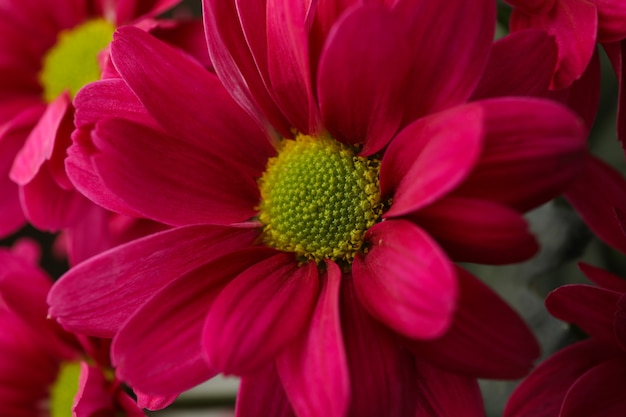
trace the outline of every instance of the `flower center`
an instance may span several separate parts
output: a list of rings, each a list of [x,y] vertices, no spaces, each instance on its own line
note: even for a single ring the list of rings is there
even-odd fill
[[[314,137],[298,134],[294,140],[284,140],[277,156],[269,159],[266,171],[259,181],[261,196],[259,220],[264,224],[263,236],[266,244],[277,249],[295,253],[303,260],[314,260],[319,262],[325,259],[342,260],[350,263],[358,251],[362,249],[364,232],[379,219],[383,209],[379,188],[379,159],[357,156],[353,149],[325,135]]]
[[[88,83],[98,80],[101,75],[101,71],[98,60],[98,53],[110,43],[115,29],[111,23],[103,19],[90,20],[71,29],[61,31],[58,36],[56,44],[47,52],[43,59],[43,63],[39,78],[44,90],[43,94],[46,101],[50,102],[67,90],[73,98],[78,90]]]
[[[72,409],[75,395],[77,394],[79,384],[80,362],[64,362],[61,365],[57,379],[53,385],[51,390],[50,405],[50,417],[71,417],[73,414]]]

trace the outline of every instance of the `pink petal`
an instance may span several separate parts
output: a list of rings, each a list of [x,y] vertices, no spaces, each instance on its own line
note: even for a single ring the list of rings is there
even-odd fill
[[[618,345],[622,350],[626,352],[626,295],[623,294],[618,302],[617,309],[614,316],[614,336],[616,340]]]
[[[71,103],[68,94],[62,94],[50,103],[36,125],[31,132],[24,146],[17,155],[10,174],[12,179],[21,186],[31,181],[39,171],[44,162],[48,160],[52,157],[56,136],[61,124],[67,113],[71,111]]]
[[[603,43],[621,41],[626,38],[626,26],[623,24],[626,19],[626,3],[619,0],[595,0],[595,4],[597,8],[598,16],[598,43]]]
[[[538,244],[527,223],[521,214],[507,207],[486,201],[450,196],[442,199],[420,210],[409,217],[413,222],[422,226],[442,247],[450,258],[458,262],[470,262],[492,264],[504,264],[524,261],[533,256],[539,249]]]
[[[592,286],[571,284],[559,287],[550,293],[546,299],[546,306],[551,315],[566,322],[575,324],[591,336],[611,342],[613,338],[613,321],[620,294],[615,292]]]
[[[128,215],[137,215],[171,225],[206,224],[227,224],[245,221],[257,214],[255,208],[260,198],[255,175],[261,174],[251,172],[250,167],[241,166],[241,161],[233,164],[190,143],[140,125],[117,119],[105,119],[98,124],[92,135],[95,147],[100,151],[93,156],[94,168],[107,188],[131,208],[131,212],[121,212]],[[115,204],[108,209],[119,208]]]
[[[254,241],[257,235],[256,230],[205,226],[191,226],[173,229],[152,235],[117,247],[93,258],[73,268],[55,283],[48,297],[50,306],[49,315],[55,318],[65,327],[74,331],[102,337],[112,337],[133,312],[164,286],[190,271],[223,255],[248,246]]]
[[[482,152],[483,128],[483,116],[481,108],[475,105],[468,105],[420,119],[402,130],[394,139],[386,151],[381,166],[380,183],[382,196],[393,197],[393,204],[384,217],[399,216],[419,209],[435,201],[456,187],[470,172]]]
[[[266,7],[267,31],[267,47],[268,67],[272,88],[271,92],[279,108],[294,128],[303,133],[318,133],[321,129],[321,120],[314,95],[309,63],[308,36],[308,28],[305,23],[307,10],[305,2],[286,0],[267,0]]]
[[[199,63],[183,52],[134,27],[119,28],[111,48],[112,59],[120,74],[148,111],[167,132],[183,141],[192,144],[219,159],[249,167],[261,173],[265,168],[267,157],[275,153],[267,136],[249,116],[233,101],[216,76],[202,67]]]
[[[341,326],[344,338],[346,356],[349,366],[351,399],[347,415],[349,417],[414,416],[418,407],[418,382],[414,356],[398,344],[395,336],[376,320],[371,317],[363,307],[355,291],[353,278],[345,274],[341,284],[340,303]]]
[[[590,369],[600,364],[615,355],[615,350],[608,346],[604,346],[593,338],[569,346],[561,350],[542,363],[527,377],[523,380],[510,397],[502,417],[549,417],[558,415],[563,401],[569,389],[576,380]]]
[[[623,148],[626,148],[626,65],[623,60],[626,58],[626,39],[620,42],[608,43],[603,45],[612,64],[616,75],[619,87],[618,96],[617,123],[617,128],[618,138],[621,143]]]
[[[479,83],[471,98],[473,100],[478,100],[482,98],[505,96],[544,96],[548,90],[557,58],[557,49],[554,37],[541,30],[530,29],[512,33],[495,42],[491,51],[487,65]]]
[[[241,380],[236,405],[236,417],[296,417],[291,407],[286,395],[278,374],[274,366],[270,365],[264,370],[252,375],[244,376]]]
[[[206,264],[176,279],[163,288],[138,309],[124,324],[116,336],[112,348],[112,355],[118,377],[144,393],[161,396],[177,395],[218,374],[205,363],[201,343],[204,320],[214,300],[225,285],[244,270],[276,252],[266,248],[256,248],[231,253]],[[167,329],[167,331],[154,331],[158,328]]]
[[[523,212],[542,204],[564,191],[580,171],[581,163],[586,155],[586,142],[585,129],[581,121],[567,109],[551,101],[521,98],[507,98],[479,101],[485,115],[485,137],[483,153],[480,160],[467,180],[454,192],[464,196],[490,200],[504,204]]]
[[[273,361],[278,352],[294,339],[309,321],[318,296],[318,282],[317,269],[313,261],[299,267],[293,255],[288,253],[281,253],[261,262],[245,271],[225,287],[211,307],[205,323],[202,340],[209,365],[224,373],[241,375],[255,372]]]
[[[133,389],[134,392],[137,398],[135,405],[143,409],[145,408],[149,410],[160,410],[172,404],[176,400],[177,396],[156,396],[145,394],[140,391]],[[128,410],[129,406],[124,406],[125,410]],[[125,405],[129,402],[122,400]],[[138,417],[145,416],[144,412]],[[129,415],[126,417],[136,417],[133,415]]]
[[[592,56],[595,46],[598,27],[596,5],[586,0],[573,1],[564,1],[558,0],[548,13],[536,15],[526,13],[518,9],[514,9],[510,18],[511,31],[517,31],[530,28],[542,29],[555,36],[558,48],[558,61],[551,87],[555,89],[567,88],[571,83],[582,75]]]
[[[97,413],[108,413],[113,416],[116,412],[116,407],[114,403],[114,398],[107,381],[101,370],[96,366],[89,365],[85,362],[81,362],[81,367],[78,391],[75,397],[72,409],[74,417],[88,417],[97,416]]]
[[[567,190],[564,195],[597,237],[612,247],[626,254],[626,236],[620,227],[615,212],[615,208],[622,209],[626,208],[626,182],[619,172],[598,158],[590,157],[584,161],[583,169],[581,173]]]
[[[443,416],[468,417],[480,417],[485,415],[482,395],[476,379],[447,372],[432,366],[425,362],[417,360],[417,370],[419,385],[418,389],[420,400],[420,406],[415,416],[420,417]]]
[[[623,394],[623,388],[626,381],[626,361],[622,358],[614,358],[592,368],[578,379],[570,388],[563,402],[560,415],[564,417],[583,417],[592,416],[615,417],[623,416],[626,409],[626,398]]]
[[[267,71],[267,50],[265,16],[265,3],[254,0],[246,2],[238,8],[236,2],[224,2],[212,0],[203,0],[203,11],[208,48],[218,76],[235,101],[262,126],[266,126],[267,121],[285,136],[290,136],[290,125],[276,105],[267,89],[269,78]],[[259,48],[249,49],[249,45],[259,45]],[[237,10],[243,13],[240,17]]]
[[[76,107],[75,118],[76,128],[92,128],[95,123],[104,118],[119,118],[136,122],[154,127],[159,126],[156,122],[147,112],[145,108],[123,80],[118,78],[97,81],[89,84],[80,89],[74,100],[74,106]]]
[[[400,99],[401,94],[404,90],[410,62],[409,57],[409,44],[400,20],[383,5],[373,5],[354,9],[336,23],[328,38],[320,59],[317,82],[321,113],[325,126],[336,140],[350,144],[364,144],[362,154],[373,154],[386,145],[398,128],[403,116],[404,106]]]
[[[533,333],[516,312],[492,290],[464,269],[456,267],[460,285],[460,295],[459,304],[451,328],[440,338],[425,342],[408,342],[408,346],[418,358],[422,358],[443,369],[472,377],[506,379],[519,378],[527,374],[540,353],[539,347]]]
[[[581,262],[578,265],[580,269],[586,277],[601,287],[615,292],[626,293],[626,279],[623,278],[603,269]]]
[[[105,7],[108,5],[115,4],[114,16],[116,25],[120,25],[128,23],[141,17],[155,16],[164,12],[181,2],[178,0],[127,0],[117,1],[112,3],[106,0],[99,0]],[[113,12],[113,10],[108,10],[109,14]]]
[[[555,3],[560,0],[507,0],[506,2],[514,7],[519,8],[527,13],[532,14],[542,14],[547,13],[553,8]]]
[[[341,417],[346,414],[350,393],[350,384],[339,315],[339,292],[342,276],[341,270],[335,263],[327,262],[327,274],[322,280],[322,287],[320,296],[308,330],[302,334],[280,354],[277,360],[277,368],[284,388],[292,406],[299,417],[312,417],[316,416]]]
[[[407,113],[404,120],[409,122],[427,114],[443,110],[465,102],[474,90],[478,83],[487,61],[493,38],[495,26],[495,3],[490,0],[482,0],[469,3],[462,0],[455,0],[434,2],[415,0],[401,0],[395,3],[394,9],[398,15],[406,21],[410,30],[409,37],[413,46],[411,76],[407,83],[405,95]]]
[[[59,186],[50,171],[50,167],[47,163],[30,182],[20,187],[20,199],[24,213],[28,221],[38,229],[48,231],[56,231],[76,224],[84,213],[91,208],[92,203],[74,189],[67,190]]]
[[[390,220],[375,225],[369,229],[365,236],[365,240],[370,245],[367,253],[356,257],[353,266],[355,290],[364,306],[370,314],[397,332],[410,338],[421,339],[431,339],[441,336],[451,325],[457,299],[457,289],[456,276],[452,265],[445,254],[429,236],[414,224],[404,220]]]

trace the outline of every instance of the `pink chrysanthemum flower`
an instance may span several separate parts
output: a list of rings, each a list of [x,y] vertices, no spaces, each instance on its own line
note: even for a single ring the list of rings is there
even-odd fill
[[[245,375],[239,407],[242,416],[274,409],[299,415],[414,415],[418,412],[468,409],[480,415],[482,405],[474,377],[518,377],[526,373],[538,352],[534,339],[517,315],[482,284],[451,261],[506,263],[529,258],[538,248],[521,214],[557,195],[573,177],[584,150],[584,126],[571,112],[553,102],[509,97],[467,103],[480,81],[493,43],[494,2],[400,0],[392,6],[377,4],[304,3],[287,0],[245,3],[204,1],[204,15],[209,47],[217,77],[183,53],[132,27],[119,29],[110,52],[121,79],[106,79],[85,87],[76,98],[78,128],[65,166],[75,186],[92,200],[113,211],[151,219],[173,226],[170,230],[116,248],[75,267],[57,282],[49,297],[50,314],[71,330],[114,339],[112,352],[120,377],[146,393],[174,395],[220,372]],[[265,398],[268,404],[260,411],[248,396]],[[447,387],[454,387],[456,401],[449,401]]]
[[[140,17],[152,16],[171,7],[181,0],[7,0],[0,5],[0,85],[2,92],[0,99],[0,223],[0,235],[7,235],[23,225],[26,217],[30,223],[44,230],[57,230],[72,223],[89,203],[72,186],[65,173],[63,163],[73,127],[73,112],[72,99],[79,89],[89,82],[99,79],[107,48],[116,26],[137,22]]]
[[[0,352],[0,414],[4,416],[19,417],[63,416],[90,417],[101,415],[116,415],[132,417],[145,416],[134,400],[125,393],[119,381],[113,377],[108,358],[109,342],[83,337],[77,337],[65,331],[55,322],[47,318],[47,306],[45,299],[53,282],[18,250],[0,249]],[[163,404],[171,399],[144,397],[143,402],[152,401]]]

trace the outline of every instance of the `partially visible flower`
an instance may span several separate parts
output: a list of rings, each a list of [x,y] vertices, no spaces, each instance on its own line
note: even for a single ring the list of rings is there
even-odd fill
[[[453,261],[469,261],[502,264],[529,258],[538,247],[521,214],[556,196],[572,179],[585,152],[583,123],[565,108],[550,101],[515,97],[470,101],[483,75],[493,43],[494,2],[402,0],[394,4],[314,2],[307,9],[302,2],[271,0],[245,3],[205,1],[205,27],[215,73],[144,32],[133,27],[119,28],[110,53],[119,78],[111,78],[87,85],[77,96],[76,129],[66,166],[74,185],[92,200],[113,211],[143,217],[171,225],[172,229],[126,244],[79,264],[57,282],[50,294],[50,314],[73,331],[114,339],[111,353],[121,378],[148,394],[174,395],[220,372],[245,376],[247,385],[274,389],[264,398],[280,400],[283,390],[297,416],[386,415],[391,406],[399,416],[461,408],[464,402],[450,402],[443,387],[452,385],[467,402],[469,415],[482,414],[475,377],[518,377],[526,373],[539,352],[529,331],[511,309]],[[240,413],[265,412],[244,398],[261,394],[243,388]],[[395,380],[407,388],[396,391]]]
[[[503,417],[620,417],[626,415],[626,397],[623,390],[626,385],[626,280],[601,269],[582,263],[581,268],[588,278],[599,286],[583,285],[567,285],[554,290],[546,300],[546,306],[555,317],[578,326],[588,334],[590,338],[573,344],[552,355],[532,372],[518,387],[510,397]]]
[[[181,0],[78,0],[8,0],[0,4],[0,132],[0,231],[0,235],[7,235],[22,226],[26,218],[36,227],[46,230],[57,230],[71,224],[90,202],[76,192],[65,173],[63,162],[73,126],[73,112],[72,99],[81,87],[100,78],[113,32],[117,26],[138,23],[140,18],[152,16],[173,6]]]
[[[119,415],[130,417],[145,416],[134,400],[125,393],[120,383],[114,376],[109,361],[109,341],[74,335],[64,330],[54,321],[47,318],[46,296],[52,284],[51,280],[24,255],[25,251],[2,248],[0,252],[0,351],[0,415],[18,417],[62,416],[89,417]],[[170,401],[166,399],[152,398],[156,401]]]

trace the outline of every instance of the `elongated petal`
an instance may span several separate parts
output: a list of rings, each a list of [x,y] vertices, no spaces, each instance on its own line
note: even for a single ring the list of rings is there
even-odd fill
[[[89,365],[85,362],[81,362],[80,367],[80,374],[78,390],[74,399],[74,403],[72,409],[74,415],[79,416],[90,417],[99,413],[107,413],[114,414],[116,407],[114,403],[114,398],[111,392],[101,369],[96,366]]]
[[[367,254],[357,256],[353,264],[354,286],[360,300],[370,314],[404,336],[417,339],[431,339],[441,336],[451,325],[457,299],[457,289],[456,276],[451,263],[436,243],[422,230],[410,222],[403,220],[390,220],[373,226],[366,234],[365,239],[371,245]]]
[[[504,96],[544,96],[548,91],[557,59],[557,47],[553,36],[548,35],[544,30],[530,29],[512,33],[494,43],[485,70],[478,85],[471,98],[473,100],[484,98]]]
[[[618,302],[617,308],[614,317],[614,335],[617,343],[623,351],[626,351],[626,296],[624,293]]]
[[[622,386],[626,381],[626,361],[621,358],[614,358],[594,367],[584,374],[572,385],[565,398],[561,410],[561,417],[577,417],[596,416],[617,417],[622,416],[626,407],[626,398],[623,394]]]
[[[350,373],[351,397],[347,417],[413,416],[419,406],[417,395],[418,386],[415,357],[399,345],[394,335],[369,315],[362,305],[355,291],[353,278],[345,274],[341,284],[340,304],[341,326],[343,331],[346,354]]]
[[[470,417],[480,417],[485,415],[482,395],[476,379],[470,377],[453,374],[431,365],[418,359],[417,364],[417,370],[419,385],[418,389],[420,400],[416,417],[447,416]]]
[[[622,293],[626,293],[626,279],[623,278],[603,269],[582,262],[577,265],[585,275],[588,278],[599,286],[612,291]]]
[[[558,61],[551,87],[557,89],[567,88],[571,83],[582,75],[592,56],[595,46],[598,27],[597,20],[597,10],[595,4],[587,0],[571,1],[559,1],[555,2],[554,7],[546,14],[529,14],[518,9],[513,10],[510,20],[511,31],[533,28],[543,29],[555,36],[558,48]]]
[[[30,134],[24,146],[17,155],[10,174],[12,179],[18,184],[23,185],[31,181],[39,171],[40,168],[45,161],[50,159],[52,155],[57,132],[66,114],[70,109],[71,105],[69,95],[63,94],[49,104],[46,110]]]
[[[430,205],[409,216],[411,220],[425,228],[428,232],[443,248],[451,259],[460,262],[471,262],[491,264],[503,264],[523,261],[534,255],[539,249],[537,241],[530,231],[527,223],[521,214],[507,207],[482,200],[478,200],[449,196]]]
[[[321,129],[321,123],[318,106],[313,93],[307,41],[308,41],[308,28],[305,23],[307,10],[306,4],[302,1],[280,0],[267,0],[266,4],[268,68],[272,87],[272,94],[276,103],[293,127],[304,133],[318,133]]]
[[[567,190],[564,195],[580,215],[593,232],[602,240],[622,253],[626,253],[626,236],[620,227],[614,209],[626,209],[626,181],[618,171],[596,157],[589,157],[584,162],[584,168],[573,184]],[[589,197],[595,195],[600,198]]]
[[[623,41],[626,37],[626,27],[624,24],[626,17],[626,5],[624,2],[617,0],[596,0],[595,4],[597,8],[598,16],[598,43],[604,43],[618,41]]]
[[[519,98],[485,100],[480,102],[485,114],[485,137],[483,155],[467,180],[454,192],[464,196],[488,199],[508,205],[517,210],[526,211],[547,201],[564,191],[580,171],[586,152],[586,131],[582,122],[566,108],[551,101]]]
[[[548,12],[553,8],[555,3],[560,0],[507,0],[507,3],[526,12],[530,14],[544,14]]]
[[[50,307],[49,314],[57,319],[64,327],[82,333],[103,337],[112,337],[120,327],[137,308],[164,286],[190,271],[223,255],[249,245],[253,242],[257,234],[255,230],[224,228],[226,227],[193,226],[169,230],[140,239],[118,247],[95,257],[73,268],[55,283],[48,297]]]
[[[229,254],[192,271],[170,283],[149,300],[125,323],[116,336],[112,348],[112,357],[119,377],[144,393],[162,396],[177,395],[208,379],[218,373],[205,363],[201,343],[204,321],[213,301],[226,284],[244,270],[276,252],[267,247],[240,251]],[[154,331],[155,328],[167,329],[167,331]]]
[[[176,5],[181,0],[127,0],[112,2],[104,0],[100,0],[105,7],[108,5],[116,5],[115,10],[108,10],[110,13],[113,12],[115,17],[115,21],[117,25],[126,24],[141,17],[155,16],[158,14],[162,13]]]
[[[321,113],[325,126],[335,139],[350,144],[364,144],[362,154],[373,154],[386,145],[398,128],[403,116],[404,106],[399,97],[404,90],[410,63],[407,35],[398,18],[382,5],[372,5],[353,10],[336,23],[328,38],[320,59],[317,85]]]
[[[613,321],[620,294],[609,290],[587,285],[565,285],[551,292],[546,299],[546,307],[553,316],[566,322],[575,324],[588,334],[592,336],[609,342],[613,341]]]
[[[495,3],[489,0],[482,0],[469,3],[462,0],[443,1],[435,2],[411,0],[399,0],[394,7],[396,13],[407,22],[410,31],[409,36],[413,46],[411,76],[406,87],[405,97],[407,112],[404,120],[408,122],[430,113],[443,110],[465,102],[477,85],[486,64],[492,43],[495,26]]]
[[[203,12],[208,48],[218,76],[235,101],[262,126],[267,126],[267,121],[284,135],[289,136],[291,127],[274,102],[267,88],[266,81],[270,79],[267,70],[267,58],[265,20],[265,4],[255,0],[247,1],[238,8],[244,12],[240,20],[235,2],[226,2],[214,0],[203,0]],[[250,49],[249,45],[261,45],[265,48],[261,52],[254,48]],[[249,27],[254,25],[254,31]]]
[[[483,130],[483,116],[481,108],[475,105],[468,105],[420,119],[402,130],[391,143],[383,158],[380,177],[382,195],[393,197],[393,204],[384,216],[389,217],[402,215],[419,209],[435,201],[452,190],[468,176],[482,152]]]
[[[203,346],[210,366],[227,374],[231,373],[241,375],[251,373],[261,369],[273,361],[276,354],[296,337],[308,323],[318,297],[318,282],[317,269],[312,261],[299,267],[292,254],[282,253],[261,262],[245,271],[224,288],[212,306],[207,317],[202,337]]]
[[[269,415],[277,417],[294,417],[296,416],[291,407],[284,390],[278,374],[273,364],[255,374],[242,377],[240,386],[237,397],[236,408],[236,417],[265,417]]]
[[[246,221],[256,214],[255,206],[260,198],[254,174],[239,163],[232,165],[223,159],[211,154],[192,144],[137,124],[117,119],[107,119],[100,122],[92,135],[99,152],[93,158],[94,168],[102,179],[103,184],[137,213],[144,217],[171,225],[208,224],[227,224]]]
[[[561,350],[542,363],[527,377],[523,380],[510,397],[503,414],[504,417],[551,417],[559,414],[563,400],[573,383],[590,369],[602,363],[616,354],[616,350],[593,339],[589,339],[569,346]]]
[[[313,417],[323,415],[331,417],[341,417],[345,415],[350,397],[350,385],[347,362],[341,329],[339,313],[339,292],[342,276],[341,271],[337,265],[327,261],[327,272],[323,281],[320,297],[308,329],[283,351],[277,359],[277,368],[283,385],[292,406],[299,417]]]
[[[216,76],[208,71],[185,53],[170,46],[141,30],[133,27],[125,27],[119,29],[111,47],[112,58],[117,69],[131,89],[138,97],[147,110],[171,135],[192,144],[225,161],[248,166],[260,172],[265,168],[266,158],[274,152],[265,132],[233,101]]]
[[[492,290],[468,272],[457,266],[456,270],[460,285],[460,295],[459,304],[451,328],[440,338],[426,342],[408,342],[407,346],[414,352],[416,356],[449,371],[473,377],[504,379],[518,378],[527,374],[540,353],[538,344],[532,332],[515,311]]]
[[[618,95],[617,124],[617,134],[623,148],[626,147],[626,69],[626,64],[624,61],[626,58],[626,39],[619,42],[607,43],[603,45],[611,62],[617,78],[619,88]]]

